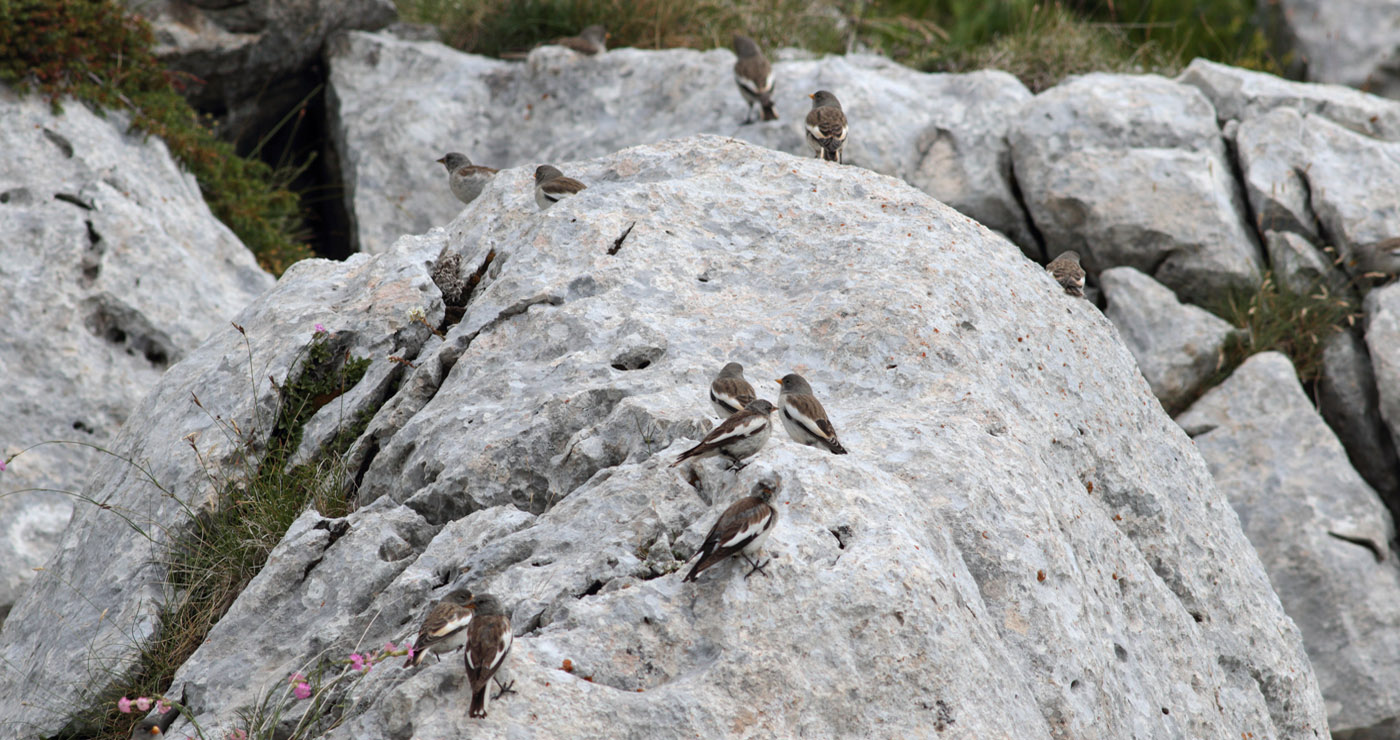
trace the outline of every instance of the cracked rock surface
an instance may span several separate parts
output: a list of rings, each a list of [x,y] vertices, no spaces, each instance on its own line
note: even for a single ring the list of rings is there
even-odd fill
[[[72,493],[83,489],[83,474],[100,454],[88,445],[105,446],[160,376],[273,283],[236,236],[210,213],[194,178],[180,167],[159,140],[125,132],[127,118],[115,112],[99,117],[79,102],[68,101],[58,115],[38,96],[21,97],[0,85],[0,244],[4,245],[0,271],[0,372],[6,396],[0,429],[0,459],[43,440],[72,440],[78,444],[47,444],[23,453],[0,476],[0,569],[0,620],[55,548],[76,504]]]
[[[797,158],[721,137],[696,135],[566,165],[591,187],[541,213],[532,200],[529,168],[509,169],[446,229],[402,241],[385,255],[295,269],[242,316],[258,356],[292,357],[311,305],[339,306],[334,330],[377,359],[401,344],[412,363],[351,453],[363,466],[355,513],[338,520],[305,513],[178,677],[204,730],[222,737],[262,695],[284,693],[289,673],[415,634],[423,608],[455,580],[502,597],[518,638],[503,672],[518,692],[492,704],[487,720],[469,720],[460,653],[409,672],[383,663],[349,686],[335,737],[638,737],[854,735],[1008,737],[1218,737],[1327,738],[1327,715],[1302,643],[1230,507],[1188,437],[1165,415],[1108,321],[1086,302],[1070,298],[1010,242],[902,182],[861,169]],[[705,394],[710,379],[727,360],[742,361],[761,396],[776,398],[775,378],[794,370],[810,379],[851,453],[840,457],[793,443],[780,428],[748,468],[733,474],[718,460],[667,467],[714,423]],[[217,337],[172,371],[125,432],[174,479],[198,472],[192,457],[179,457],[189,385],[224,388],[240,416],[237,345]],[[766,545],[767,575],[744,579],[742,562],[720,564],[686,585],[681,569],[721,510],[763,477],[779,479],[780,521]],[[95,656],[37,646],[81,644],[93,621],[46,623],[39,603],[24,602],[3,635],[7,659],[46,680]],[[50,606],[77,603],[64,584],[99,552],[133,548],[137,535],[96,519],[85,526],[111,540],[72,539],[38,595]],[[478,283],[443,339],[409,334],[395,319],[420,306],[436,327],[446,312],[430,276],[452,258]],[[91,608],[110,608],[123,625],[144,601],[130,588],[97,591]],[[161,497],[131,485],[114,492],[134,506]],[[146,553],[123,552],[105,571],[134,567]]]

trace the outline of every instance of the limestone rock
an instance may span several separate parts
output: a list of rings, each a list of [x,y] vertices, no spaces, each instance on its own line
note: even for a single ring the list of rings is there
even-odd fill
[[[1268,231],[1265,235],[1266,251],[1276,280],[1283,286],[1297,294],[1317,294],[1320,290],[1337,294],[1346,289],[1345,275],[1333,267],[1330,258],[1300,234],[1284,231]]]
[[[433,161],[447,151],[464,151],[475,163],[495,167],[525,167],[604,155],[626,147],[703,132],[727,135],[800,156],[808,153],[800,125],[811,104],[806,95],[824,87],[837,93],[852,127],[844,152],[845,162],[902,178],[1013,239],[1035,259],[1041,255],[1013,190],[1006,131],[1030,93],[1012,76],[994,70],[961,75],[923,74],[878,57],[859,55],[774,62],[778,122],[742,125],[747,109],[733,82],[734,55],[727,49],[647,51],[623,48],[588,58],[556,45],[537,48],[523,64],[461,53],[439,44],[403,41],[384,34],[350,33],[338,37],[329,48],[331,130],[342,165],[347,209],[355,223],[354,237],[360,251],[379,252],[402,233],[418,233],[450,221],[464,208],[447,190],[443,169]]]
[[[320,58],[323,45],[329,36],[344,29],[378,30],[392,23],[398,16],[393,0],[278,0],[274,3],[246,0],[124,0],[128,7],[151,22],[156,38],[155,54],[170,68],[194,76],[189,95],[201,110],[219,112],[225,123],[240,132],[255,121],[271,126],[318,83],[301,79]]]
[[[1400,76],[1397,72],[1397,61],[1400,57],[1400,21],[1395,0],[1281,0],[1261,7],[1271,9],[1290,39],[1309,80],[1346,85],[1394,98],[1400,96]]]
[[[1337,737],[1390,737],[1400,712],[1400,689],[1390,677],[1400,670],[1400,643],[1393,638],[1400,628],[1400,568],[1388,545],[1395,534],[1390,516],[1374,492],[1348,464],[1343,449],[1302,390],[1290,361],[1278,352],[1256,354],[1239,367],[1225,383],[1209,392],[1177,419],[1196,444],[1262,560],[1284,608],[1299,626],[1327,702],[1330,726]]]
[[[1108,301],[1105,313],[1136,360],[1139,368],[1158,399],[1169,412],[1178,410],[1196,394],[1201,384],[1218,369],[1225,341],[1236,331],[1229,323],[1199,307],[1180,303],[1171,290],[1131,267],[1119,267],[1104,271],[1100,276],[1100,285]]]
[[[0,621],[39,566],[52,554],[78,500],[70,493],[82,489],[84,470],[100,456],[94,447],[105,447],[156,379],[273,282],[236,237],[210,213],[192,176],[182,171],[159,140],[125,132],[127,118],[114,112],[102,119],[78,102],[66,101],[64,112],[56,115],[45,99],[19,96],[0,86],[0,240],[5,246],[0,272],[0,313],[6,320],[0,335],[0,376],[5,379],[4,429],[0,433],[0,460],[47,440],[71,441],[35,447],[14,460],[0,476]]]
[[[1392,283],[1384,287],[1372,291],[1365,297],[1364,308],[1366,322],[1365,337],[1370,356],[1379,398],[1379,411],[1389,430],[1392,440],[1400,441],[1400,283]]]
[[[1211,103],[1196,89],[1160,77],[1093,74],[1071,79],[1038,95],[1025,106],[1010,135],[1014,168],[1034,224],[1044,236],[1047,253],[1078,250],[1092,274],[1111,267],[1128,265],[1148,274],[1188,301],[1200,303],[1226,289],[1258,285],[1263,264],[1253,231],[1241,220],[1244,208]]]
[[[1382,419],[1375,376],[1365,343],[1353,333],[1343,331],[1327,340],[1323,356],[1322,377],[1318,385],[1318,404],[1319,410],[1346,450],[1355,469],[1387,502],[1392,512],[1400,510],[1400,458]]]

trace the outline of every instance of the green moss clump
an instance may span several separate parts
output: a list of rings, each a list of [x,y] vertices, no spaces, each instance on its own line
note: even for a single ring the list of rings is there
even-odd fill
[[[312,256],[309,247],[294,236],[303,223],[298,198],[279,183],[277,173],[263,161],[238,157],[231,144],[218,139],[184,100],[177,88],[187,80],[165,69],[152,53],[153,35],[147,22],[129,13],[116,0],[5,0],[0,3],[0,79],[23,91],[34,90],[48,97],[57,109],[60,99],[70,96],[98,108],[129,111],[133,129],[162,138],[173,155],[196,177],[212,212],[234,231],[268,271],[279,275],[293,262]]]

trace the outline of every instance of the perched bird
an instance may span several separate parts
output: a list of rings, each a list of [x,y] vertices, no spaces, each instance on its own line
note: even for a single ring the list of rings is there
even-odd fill
[[[806,141],[816,157],[829,161],[841,163],[841,151],[847,137],[847,121],[841,106],[835,95],[828,91],[821,90],[809,96],[813,101],[813,105],[805,120]]]
[[[724,455],[730,459],[732,469],[738,470],[745,466],[741,461],[758,453],[769,438],[771,431],[770,415],[775,408],[771,403],[761,398],[751,402],[741,411],[730,416],[703,438],[699,444],[683,452],[670,467],[674,467],[687,459]]]
[[[1083,290],[1085,283],[1085,272],[1080,264],[1080,258],[1077,252],[1071,250],[1063,252],[1046,266],[1046,270],[1060,283],[1066,293],[1072,296],[1083,297]]]
[[[468,717],[479,718],[486,717],[489,683],[499,669],[511,649],[513,638],[510,622],[505,610],[497,598],[488,594],[480,594],[473,599],[475,615],[469,624],[465,653],[466,671],[472,694]],[[497,698],[510,690],[511,683],[501,687]]]
[[[756,572],[762,572],[767,563],[757,564],[750,557],[760,550],[778,520],[778,512],[771,503],[778,482],[760,480],[754,487],[750,495],[737,501],[724,511],[708,533],[699,553],[698,560],[689,573],[683,578],[683,582],[694,581],[701,572],[724,559],[737,553],[741,555],[751,567],[745,578]]]
[[[147,715],[132,731],[131,736],[132,740],[141,740],[163,735],[179,716],[186,702],[185,690],[182,686],[181,697],[179,705],[172,705],[168,711],[160,713],[158,709]]]
[[[494,178],[498,170],[487,167],[473,165],[465,154],[452,151],[436,161],[444,165],[449,174],[448,178],[451,191],[463,204],[468,204],[478,197],[486,185]]]
[[[742,410],[757,397],[754,388],[743,378],[743,366],[735,361],[725,365],[710,386],[709,398],[717,414],[721,419],[725,419]]]
[[[791,373],[777,381],[781,386],[779,398],[780,417],[790,437],[800,444],[824,448],[835,454],[847,454],[847,450],[842,446],[822,404],[816,399],[808,382],[801,375]]]
[[[472,594],[467,588],[456,588],[430,609],[424,618],[413,648],[413,656],[408,659],[404,667],[419,665],[430,651],[439,654],[449,652],[465,644],[467,640],[467,629],[473,617],[474,608],[471,604]]]
[[[734,34],[733,39],[734,50],[738,58],[734,66],[735,79],[741,94],[748,103],[748,115],[744,123],[752,123],[753,105],[758,104],[761,109],[761,121],[770,121],[778,119],[772,100],[774,85],[772,67],[754,40],[739,34]]]
[[[564,176],[560,170],[550,165],[540,165],[535,172],[535,199],[541,211],[554,203],[565,197],[574,195],[587,187],[575,179]]]
[[[595,55],[606,51],[606,41],[610,36],[603,25],[597,24],[586,27],[578,36],[555,39],[554,44],[564,46],[585,55]]]

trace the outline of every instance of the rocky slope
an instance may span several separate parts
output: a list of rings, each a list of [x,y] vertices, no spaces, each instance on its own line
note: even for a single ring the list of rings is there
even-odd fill
[[[859,169],[795,158],[732,140],[701,135],[568,164],[590,189],[542,213],[534,206],[527,169],[508,170],[448,227],[347,264],[303,263],[240,316],[260,370],[281,377],[316,319],[374,368],[335,413],[350,415],[385,400],[351,455],[362,471],[355,512],[338,521],[304,513],[264,569],[176,677],[206,733],[233,730],[261,696],[281,697],[289,673],[412,633],[422,607],[454,576],[506,600],[518,638],[507,667],[517,688],[482,721],[468,719],[459,657],[406,673],[385,663],[354,685],[338,736],[431,737],[479,732],[645,737],[849,733],[1014,737],[1327,737],[1325,709],[1302,645],[1229,505],[1185,434],[1163,413],[1110,324],[1088,302],[1069,298],[1013,245],[906,184]],[[21,704],[22,685],[50,685],[55,696],[80,697],[82,666],[118,667],[133,655],[118,635],[140,629],[159,584],[146,541],[115,517],[90,510],[0,634],[7,665],[24,669],[0,694],[33,727],[52,729],[54,719]],[[673,469],[666,466],[713,423],[704,395],[710,376],[728,359],[744,361],[756,385],[794,369],[812,379],[852,454],[839,457],[793,444],[780,430],[752,466],[735,475],[715,461]],[[209,433],[209,419],[190,410],[191,387],[227,394],[202,403],[246,424],[274,393],[261,382],[248,394],[245,352],[237,336],[218,335],[169,372],[118,441],[160,461],[156,476],[175,485],[200,475],[183,435]],[[780,480],[781,524],[769,542],[770,576],[744,579],[728,564],[687,585],[677,571],[720,509],[760,478]],[[114,468],[99,476],[98,497],[177,528],[186,516],[162,495]],[[434,324],[447,313],[432,267],[444,256],[461,262],[437,281],[482,275],[461,317],[439,341],[410,318],[418,308]]]

